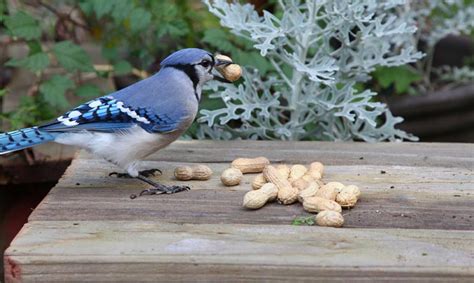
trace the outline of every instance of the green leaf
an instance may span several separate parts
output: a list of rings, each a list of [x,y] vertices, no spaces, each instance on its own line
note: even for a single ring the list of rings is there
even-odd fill
[[[307,225],[311,226],[315,224],[315,217],[313,216],[305,217],[307,216],[299,216],[301,217],[296,217],[292,222],[291,224],[294,225],[298,226],[303,225]]]
[[[364,91],[365,89],[366,91],[366,88],[364,84],[360,82],[356,82],[358,83],[355,83],[353,87],[356,91],[358,93],[360,93]]]
[[[210,29],[205,31],[204,36],[202,39],[203,42],[207,43],[211,46],[216,48],[219,50],[230,53],[236,49],[232,43],[228,40],[228,34],[224,31],[220,29]]]
[[[97,97],[101,95],[102,93],[101,89],[95,85],[91,84],[86,84],[82,85],[76,89],[75,94],[80,97],[88,98]]]
[[[4,0],[0,0],[0,23],[3,22],[4,19],[6,15],[6,5]]]
[[[170,5],[168,4],[164,1],[153,1],[155,5],[151,4],[153,11],[157,12],[158,18],[162,19],[167,22],[171,21],[170,20],[178,18],[178,9],[179,9],[177,5]]]
[[[41,84],[39,89],[45,101],[49,104],[54,107],[62,108],[66,108],[69,104],[65,96],[66,91],[74,86],[74,83],[68,78],[64,76],[59,75],[55,75],[50,79],[46,81]]]
[[[33,17],[26,13],[21,11],[11,16],[7,16],[4,20],[6,26],[13,36],[16,36],[27,40],[36,39],[41,36],[41,30],[38,22]]]
[[[30,56],[20,59],[13,59],[9,60],[6,64],[8,66],[18,67],[22,67],[26,68],[31,71],[34,72],[40,71],[46,68],[50,63],[50,62],[49,58],[47,54],[43,52],[39,53],[36,53]]]
[[[118,56],[118,53],[117,48],[113,47],[111,47],[103,46],[101,51],[102,55],[105,59],[107,59],[111,61],[115,60]]]
[[[66,69],[70,71],[78,70],[83,71],[94,71],[92,64],[88,55],[81,47],[69,41],[64,41],[58,43],[54,45],[52,49],[56,57],[61,65]]]
[[[189,29],[185,21],[173,21],[168,27],[168,33],[171,37],[175,37],[174,38],[183,36],[189,33]]]
[[[36,40],[32,40],[34,41],[28,41],[27,43],[29,50],[29,54],[31,55],[42,52],[42,47],[40,41]]]
[[[127,18],[129,14],[134,8],[134,2],[129,0],[113,0],[114,4],[115,4],[111,14],[114,19],[117,23],[122,21]]]
[[[260,52],[252,51],[245,51],[237,50],[233,52],[232,53],[232,57],[234,62],[238,63],[240,65],[247,66],[251,66],[257,68],[262,74],[266,74],[268,71],[273,69],[273,67],[269,61],[264,57],[260,56]]]
[[[137,32],[146,28],[147,28],[151,21],[151,14],[147,11],[142,8],[136,8],[131,12],[130,17],[130,27],[132,32]]]
[[[4,97],[7,93],[7,90],[5,89],[0,89],[0,97]]]
[[[163,37],[166,33],[167,35],[169,23],[163,22],[162,24],[158,25],[157,26],[156,37],[159,38]]]
[[[114,73],[117,75],[124,75],[129,73],[132,71],[133,67],[130,63],[124,60],[122,60],[113,65],[113,69],[114,67]]]
[[[382,88],[388,88],[393,84],[395,87],[396,93],[401,94],[406,93],[408,90],[410,85],[414,82],[420,81],[422,79],[421,75],[416,72],[412,70],[407,66],[398,66],[396,67],[383,67],[377,68],[373,75],[378,82]]]
[[[89,1],[79,1],[79,7],[83,13],[87,16],[91,16],[94,11],[94,9],[93,4]]]
[[[107,0],[91,0],[92,5],[95,12],[98,18],[100,18],[106,14],[112,11],[114,4],[115,1]]]
[[[185,22],[181,21],[175,21],[173,22],[160,24],[157,29],[157,33],[156,34],[158,38],[159,38],[165,35],[168,35],[174,38],[178,38],[182,36],[183,36],[189,32],[189,29]]]
[[[312,226],[310,225],[315,225],[315,217],[311,217],[313,216],[306,218],[305,224],[306,222],[306,224]]]

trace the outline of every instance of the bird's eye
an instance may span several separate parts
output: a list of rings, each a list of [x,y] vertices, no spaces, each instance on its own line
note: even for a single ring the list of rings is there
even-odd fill
[[[211,62],[207,60],[205,60],[201,62],[201,65],[206,68],[208,68],[211,64]]]

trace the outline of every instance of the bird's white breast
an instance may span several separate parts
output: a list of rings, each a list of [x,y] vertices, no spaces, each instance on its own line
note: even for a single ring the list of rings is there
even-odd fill
[[[165,147],[178,138],[184,132],[179,130],[169,133],[160,134],[156,133],[149,133],[138,126],[131,128],[132,129],[111,133],[107,133],[83,131],[75,133],[66,133],[59,136],[55,141],[59,143],[77,146],[86,149],[93,154],[101,157],[132,173],[137,170],[136,166],[138,161],[155,152]]]

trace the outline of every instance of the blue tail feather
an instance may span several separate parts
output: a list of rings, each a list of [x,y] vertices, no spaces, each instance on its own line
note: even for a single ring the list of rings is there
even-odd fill
[[[36,127],[31,127],[5,133],[0,133],[0,155],[6,153],[19,150],[40,144],[50,141],[54,140],[54,135],[50,133],[40,130]]]

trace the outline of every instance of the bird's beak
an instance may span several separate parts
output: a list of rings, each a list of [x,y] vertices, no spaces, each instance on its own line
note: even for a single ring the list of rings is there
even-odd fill
[[[223,59],[216,59],[216,61],[214,67],[217,69],[225,68],[227,66],[233,63],[232,61]],[[221,82],[228,83],[232,83],[232,82],[223,77],[219,74],[220,75],[215,74],[217,75],[214,75],[214,79]]]
[[[216,54],[214,58],[215,58],[215,62],[214,66],[215,68],[219,73],[219,75],[214,75],[214,79],[221,82],[227,83],[231,83],[233,82],[229,80],[222,76],[220,75],[223,75],[222,70],[228,66],[232,64],[233,64],[232,60],[228,57],[217,54]]]
[[[232,64],[233,62],[228,60],[222,59],[216,59],[215,67],[219,67],[221,66],[226,67],[228,65]]]

